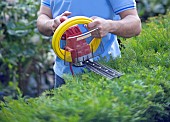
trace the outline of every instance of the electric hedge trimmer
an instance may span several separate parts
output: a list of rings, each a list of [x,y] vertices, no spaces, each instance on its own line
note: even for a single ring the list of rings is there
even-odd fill
[[[78,25],[79,24],[87,24],[93,21],[92,20],[92,19],[82,16],[77,16],[68,19],[60,24],[54,33],[52,40],[52,47],[55,53],[58,57],[66,62],[70,62],[71,66],[73,65],[76,66],[85,66],[92,71],[96,73],[106,77],[110,79],[114,78],[119,77],[122,75],[121,73],[115,70],[100,64],[97,62],[93,61],[93,58],[96,56],[95,53],[101,43],[101,38],[94,38],[89,42],[91,43],[87,43],[86,39],[90,37],[91,37],[91,33],[94,31],[96,31],[96,29],[89,31],[85,33],[82,33]],[[60,48],[60,42],[62,37],[63,39],[63,35],[65,38],[65,46],[62,50],[62,48]],[[73,73],[72,68],[70,68],[72,72],[73,75]]]

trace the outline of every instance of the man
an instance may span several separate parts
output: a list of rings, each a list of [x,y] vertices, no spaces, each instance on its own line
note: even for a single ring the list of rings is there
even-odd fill
[[[101,57],[105,57],[109,58],[111,54],[113,58],[120,56],[120,51],[119,46],[117,40],[117,36],[125,37],[126,38],[135,36],[139,34],[141,30],[141,22],[136,9],[136,5],[135,0],[41,0],[41,4],[39,13],[37,21],[37,26],[40,32],[45,35],[48,36],[52,36],[57,27],[65,20],[71,17],[76,16],[84,16],[89,17],[93,19],[93,22],[89,23],[87,26],[88,29],[91,30],[98,27],[97,34],[93,34],[92,36],[98,38],[102,38],[102,42],[104,46],[104,51],[101,56]],[[56,57],[56,59],[54,67],[54,71],[56,75],[55,86],[57,87],[64,83],[65,83],[63,79],[62,80],[63,74],[69,74],[70,72],[69,67],[64,65],[64,61]],[[77,67],[73,66],[73,71],[74,69],[75,74],[80,73],[82,73],[84,67]]]

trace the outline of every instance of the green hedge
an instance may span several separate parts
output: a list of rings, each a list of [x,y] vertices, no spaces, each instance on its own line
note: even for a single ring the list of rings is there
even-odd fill
[[[17,90],[17,85],[22,90],[23,95],[36,96],[40,95],[43,90],[51,88],[53,85],[53,69],[52,71],[54,57],[51,52],[52,48],[51,47],[51,43],[48,38],[41,35],[38,31],[36,27],[37,12],[38,12],[40,4],[40,0],[7,0],[2,0],[0,3],[0,11],[1,9],[0,18],[0,94],[7,95],[11,95],[15,96],[14,92]],[[170,5],[170,1],[166,0],[155,0],[151,1],[147,0],[135,0],[139,2],[137,5],[139,14],[142,19],[146,19],[147,17],[165,13],[166,9],[168,9]]]
[[[16,101],[9,97],[5,97],[3,102],[0,102],[0,122],[41,122],[45,121],[56,122],[90,122],[88,121],[95,122],[137,122],[142,121],[155,122],[159,121],[164,122],[170,121],[170,47],[169,49],[170,41],[170,12],[165,16],[161,16],[152,18],[145,24],[143,24],[143,29],[140,36],[124,40],[123,41],[124,48],[122,48],[122,57],[116,60],[110,61],[107,65],[124,73],[122,77],[112,80],[108,80],[100,76],[93,73],[87,73],[75,78],[68,76],[65,77],[67,84],[57,89],[44,92],[40,97],[27,99],[19,96]]]

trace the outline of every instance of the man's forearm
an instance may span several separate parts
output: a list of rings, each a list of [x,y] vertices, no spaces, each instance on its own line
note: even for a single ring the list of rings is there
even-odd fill
[[[41,16],[40,14],[37,20],[37,27],[40,33],[42,33],[44,35],[48,36],[52,36],[53,32],[52,31],[51,24],[53,20],[52,20],[47,16],[43,14]]]
[[[122,37],[128,38],[130,37],[139,35],[141,30],[141,22],[139,18],[133,15],[129,15],[127,16],[121,20],[117,21],[114,21],[108,20],[110,24],[110,32]]]

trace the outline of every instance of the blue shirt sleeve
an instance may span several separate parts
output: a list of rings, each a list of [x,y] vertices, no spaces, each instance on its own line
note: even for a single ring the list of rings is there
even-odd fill
[[[45,6],[50,7],[50,0],[41,0],[41,4]]]
[[[114,12],[114,13],[119,14],[119,13],[124,11],[130,9],[136,8],[136,4],[135,0],[109,0],[110,3]]]

